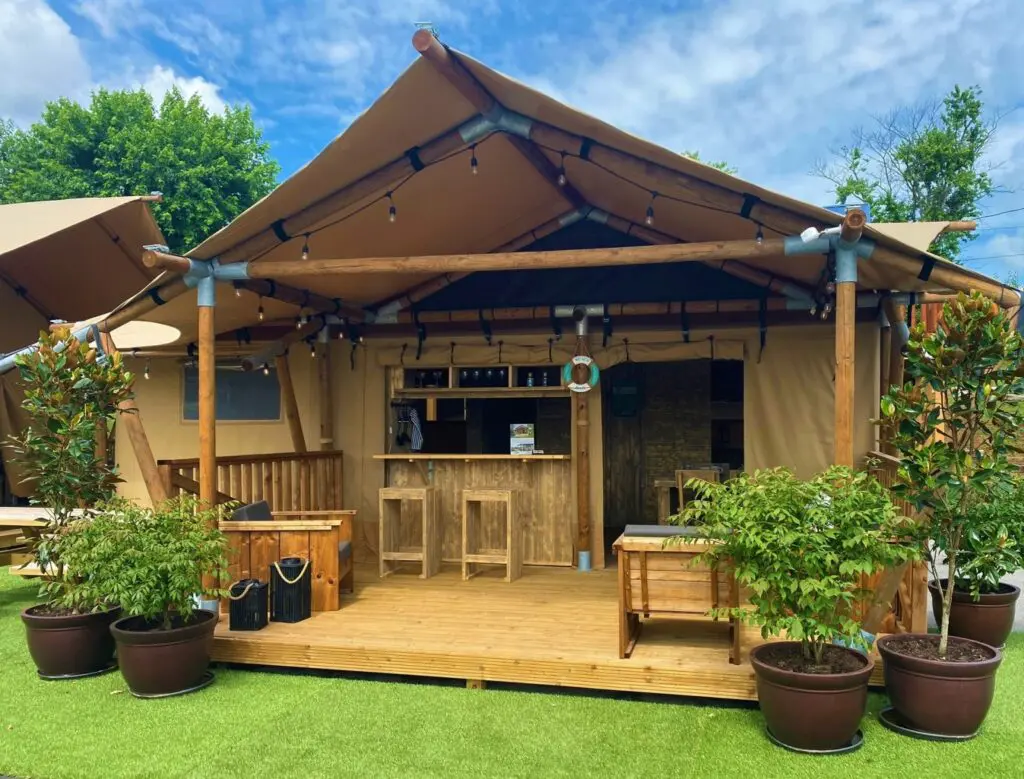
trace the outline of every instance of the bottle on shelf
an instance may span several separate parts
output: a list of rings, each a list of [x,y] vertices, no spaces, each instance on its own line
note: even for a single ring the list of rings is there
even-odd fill
[[[545,369],[541,374],[541,386],[545,387],[549,386],[549,379],[548,375],[549,371]]]
[[[526,387],[530,388],[534,387],[534,375],[532,371],[528,371],[526,379]]]

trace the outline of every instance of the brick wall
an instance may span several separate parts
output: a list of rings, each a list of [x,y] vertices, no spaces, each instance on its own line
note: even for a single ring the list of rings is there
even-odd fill
[[[653,486],[654,479],[673,479],[676,468],[685,463],[709,463],[712,457],[711,414],[711,362],[707,360],[690,360],[676,363],[650,363],[645,365],[643,409],[641,413],[643,473],[643,508],[646,521],[655,522],[657,518],[656,495]]]

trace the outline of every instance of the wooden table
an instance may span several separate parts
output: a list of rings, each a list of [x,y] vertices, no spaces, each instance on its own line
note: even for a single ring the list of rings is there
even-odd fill
[[[666,546],[666,538],[654,537],[628,536],[624,534],[614,542],[613,548],[617,555],[619,591],[619,657],[629,658],[641,633],[642,623],[641,616],[681,617],[706,614],[709,610],[721,606],[720,593],[723,588],[728,592],[727,607],[739,606],[738,586],[731,572],[692,564],[693,558],[707,550],[708,542],[702,539],[689,539]],[[740,655],[740,626],[736,618],[729,618],[730,642],[729,663],[738,664]]]
[[[32,507],[0,507],[0,565],[10,565],[13,574],[25,576],[36,576],[40,575],[34,565],[30,569],[24,565],[32,559],[28,549],[28,536],[34,531],[47,526],[48,509]]]
[[[221,521],[218,528],[228,536],[228,571],[232,582],[249,577],[268,581],[270,565],[284,557],[301,557],[309,560],[312,573],[312,611],[332,611],[340,609],[340,590],[351,591],[353,586],[353,563],[351,551],[343,566],[339,559],[339,543],[346,541],[351,543],[355,510],[341,511],[318,511],[275,512],[271,521]]]

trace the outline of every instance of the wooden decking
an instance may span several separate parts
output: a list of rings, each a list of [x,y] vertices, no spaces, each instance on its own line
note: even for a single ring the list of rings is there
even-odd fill
[[[361,566],[356,570],[356,594],[343,596],[341,609],[294,624],[275,623],[256,633],[229,632],[226,618],[217,628],[213,654],[216,661],[258,665],[294,667],[572,687],[588,689],[658,693],[740,700],[755,700],[754,678],[746,654],[760,639],[757,629],[743,628],[741,665],[729,665],[728,625],[707,620],[660,620],[646,624],[631,659],[618,658],[616,572],[611,570],[582,574],[572,569],[525,567],[521,579],[506,584],[498,571],[463,582],[456,566],[446,566],[439,575],[423,581],[413,573],[397,573],[382,581],[371,567]]]

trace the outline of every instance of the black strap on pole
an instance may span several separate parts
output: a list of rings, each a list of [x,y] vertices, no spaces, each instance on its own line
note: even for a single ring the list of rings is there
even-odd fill
[[[561,340],[562,334],[561,326],[556,315],[555,306],[549,306],[549,313],[551,325],[555,340]]]
[[[761,202],[760,198],[751,194],[744,194],[744,198],[739,215],[744,218],[749,219],[753,208]]]
[[[613,331],[612,320],[606,303],[604,306],[602,322],[603,328],[602,348],[607,348],[608,342],[612,335]]]
[[[935,259],[929,257],[923,261],[922,267],[917,278],[923,281],[928,281],[935,266]]]
[[[417,344],[416,359],[418,362],[421,358],[424,343],[427,337],[427,334],[425,326],[419,319],[419,315],[417,310],[413,307],[412,312],[413,322],[417,332]]]
[[[690,327],[688,315],[686,308],[686,301],[680,301],[680,327],[684,343],[690,343]]]
[[[289,241],[291,237],[284,228],[284,219],[279,219],[272,223],[271,228],[275,235],[281,243]]]

